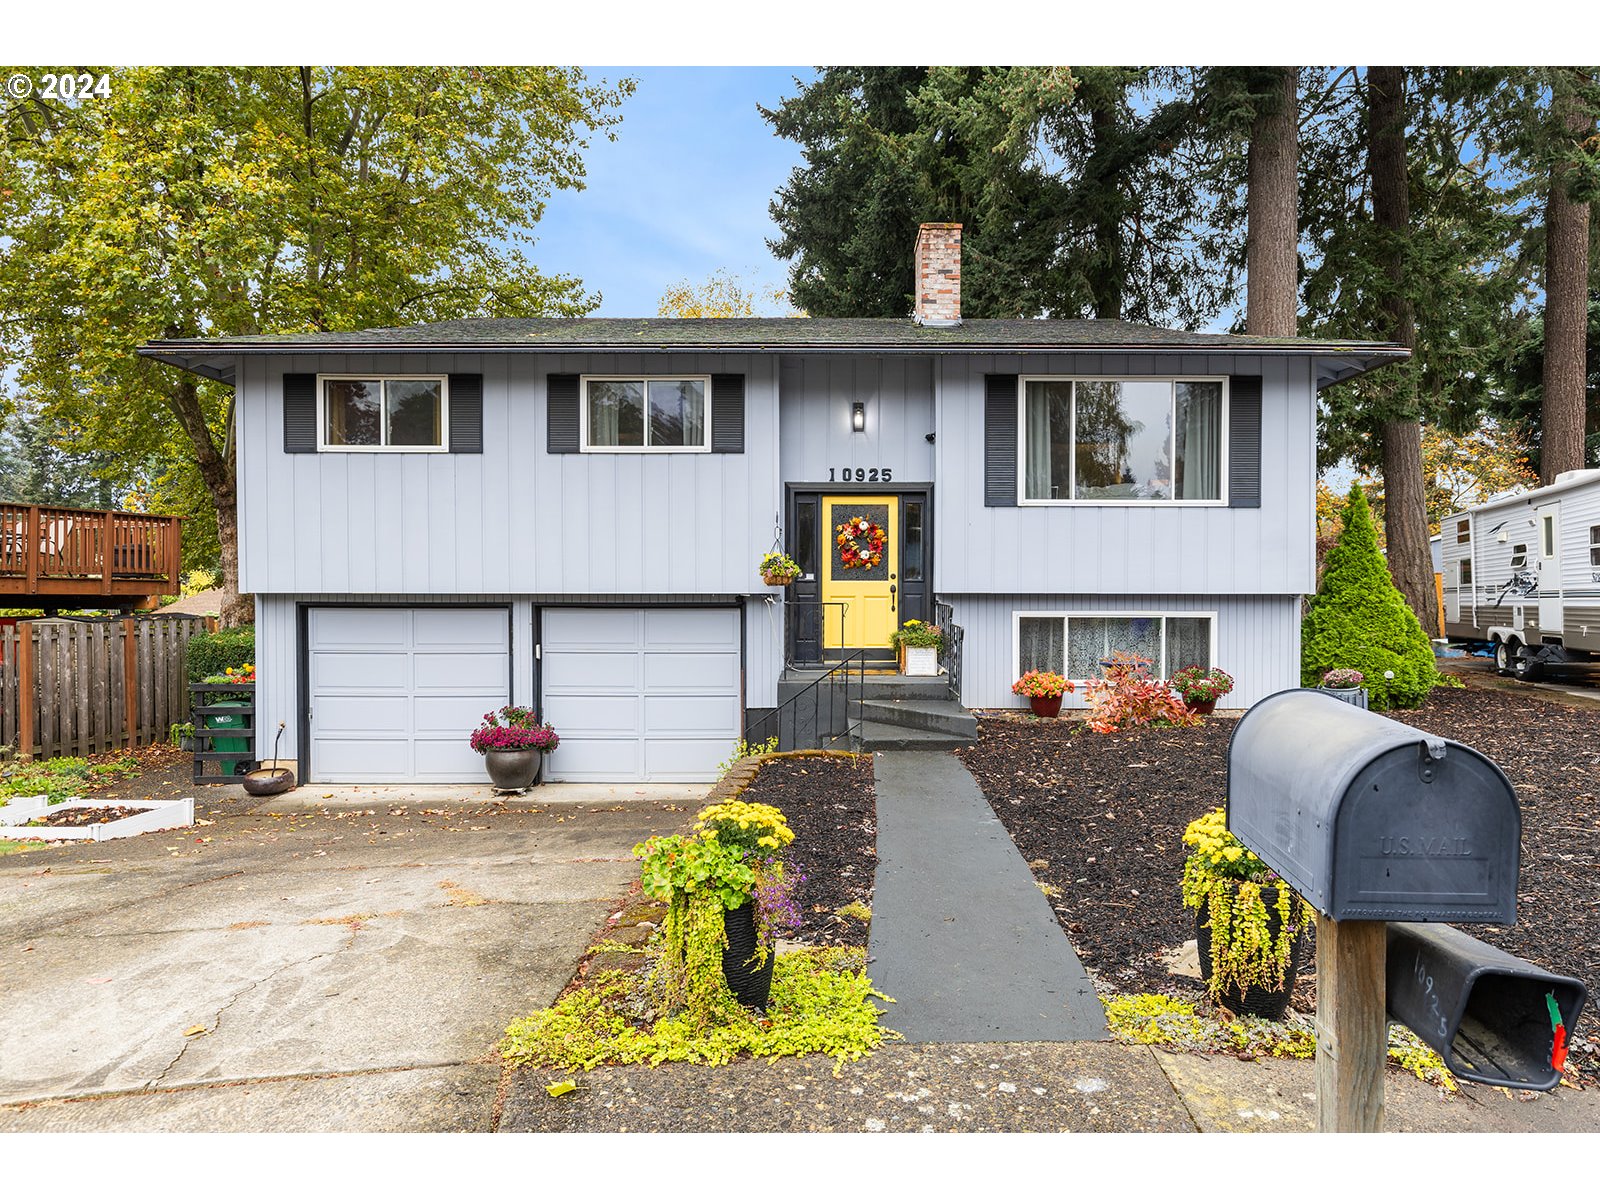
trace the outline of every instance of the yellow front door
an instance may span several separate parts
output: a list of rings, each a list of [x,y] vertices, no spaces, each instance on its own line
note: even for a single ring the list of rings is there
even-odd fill
[[[840,496],[823,498],[826,560],[821,585],[824,619],[824,645],[831,648],[887,648],[898,624],[897,603],[899,498],[895,496]]]

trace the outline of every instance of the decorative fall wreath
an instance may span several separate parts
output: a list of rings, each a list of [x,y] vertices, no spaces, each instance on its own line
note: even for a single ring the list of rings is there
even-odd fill
[[[847,569],[870,569],[876,567],[883,559],[886,536],[883,528],[865,517],[857,516],[848,519],[836,527],[836,543],[838,547],[841,565]]]

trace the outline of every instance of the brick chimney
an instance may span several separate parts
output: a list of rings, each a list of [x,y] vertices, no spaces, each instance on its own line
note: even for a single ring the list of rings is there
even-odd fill
[[[961,325],[961,223],[923,223],[919,228],[915,251],[915,286],[914,320],[918,325],[941,326]]]

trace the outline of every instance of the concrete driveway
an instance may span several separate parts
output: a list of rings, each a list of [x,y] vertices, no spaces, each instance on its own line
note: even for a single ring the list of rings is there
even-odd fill
[[[195,828],[101,844],[60,847],[0,857],[0,1130],[422,1131],[494,1129],[501,1075],[495,1047],[509,1020],[550,1003],[571,976],[585,946],[638,873],[629,849],[641,838],[680,827],[704,788],[550,789],[533,802],[485,803],[396,790],[328,796],[308,788]]]

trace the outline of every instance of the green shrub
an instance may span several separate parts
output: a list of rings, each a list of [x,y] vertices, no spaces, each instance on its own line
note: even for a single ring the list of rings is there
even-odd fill
[[[1324,672],[1336,668],[1352,668],[1363,672],[1372,710],[1416,707],[1439,682],[1432,646],[1418,619],[1395,586],[1383,556],[1379,552],[1368,504],[1358,484],[1351,489],[1340,537],[1328,556],[1322,583],[1304,618],[1302,645],[1302,684],[1317,687]]]
[[[241,626],[212,633],[201,633],[191,637],[187,647],[187,670],[190,683],[201,683],[209,676],[222,675],[228,667],[238,668],[255,662],[255,632],[253,626]]]

